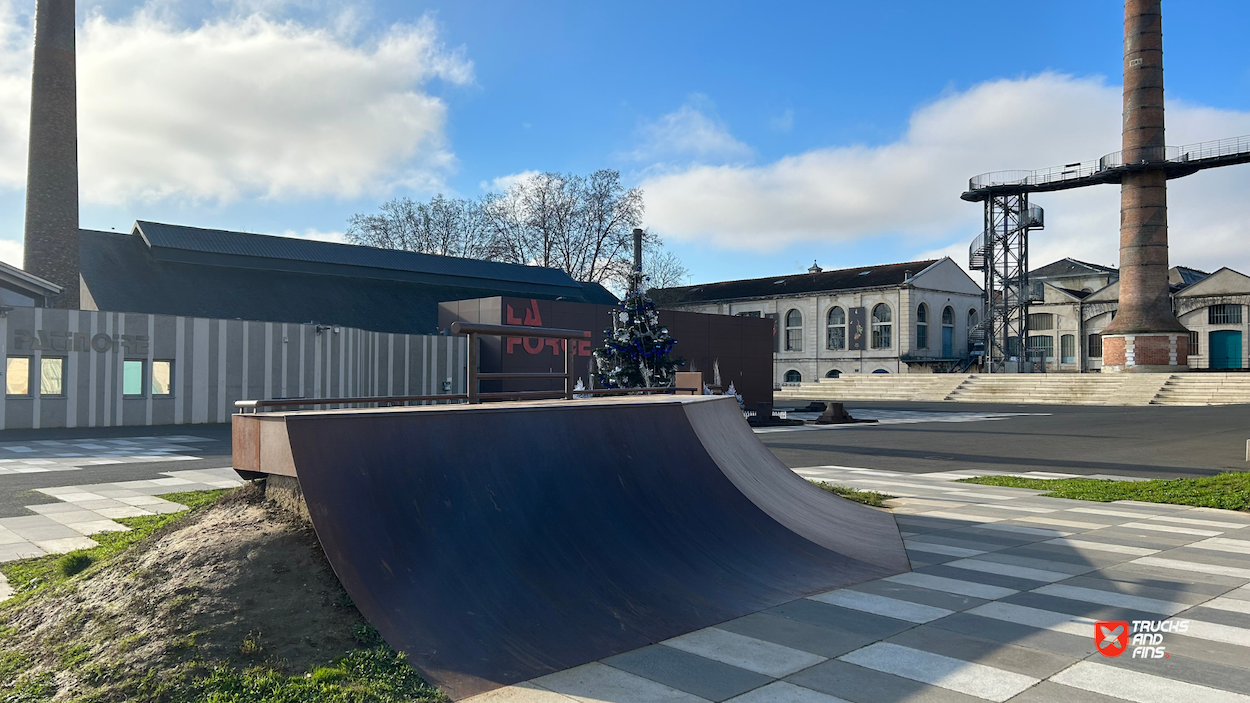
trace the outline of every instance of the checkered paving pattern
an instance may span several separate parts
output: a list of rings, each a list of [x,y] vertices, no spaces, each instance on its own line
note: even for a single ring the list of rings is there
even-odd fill
[[[114,464],[195,460],[199,458],[190,454],[195,451],[195,444],[212,440],[191,436],[177,436],[161,437],[145,436],[120,439],[48,440],[0,443],[0,474],[33,473],[76,470],[84,467]]]
[[[193,471],[163,472],[164,478],[110,483],[37,489],[42,493],[58,499],[56,503],[26,506],[34,515],[0,519],[0,562],[61,553],[98,546],[88,535],[130,529],[113,519],[186,511],[186,506],[157,497],[164,494],[236,487],[242,484],[232,468]],[[0,601],[13,593],[0,575]]]
[[[914,569],[910,572],[815,595],[679,637],[472,698],[473,703],[670,702],[732,701],[736,703],[972,703],[983,701],[1022,703],[1250,703],[1250,514],[1128,501],[1101,503],[1039,497],[1039,491],[950,483],[969,473],[911,474],[841,467],[813,467],[796,471],[807,477],[902,496],[892,503]],[[1165,634],[1166,659],[1109,658],[1095,651],[1096,620],[1189,620],[1185,634]]]

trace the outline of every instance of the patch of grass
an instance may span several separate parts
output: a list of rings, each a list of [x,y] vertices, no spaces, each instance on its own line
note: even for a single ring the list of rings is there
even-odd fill
[[[187,506],[190,510],[174,513],[115,519],[130,529],[124,532],[106,532],[90,536],[99,546],[60,555],[50,555],[0,564],[0,571],[19,594],[0,605],[0,608],[11,608],[25,601],[29,595],[50,585],[62,582],[84,572],[90,573],[92,565],[100,564],[166,526],[182,520],[198,510],[212,504],[232,488],[207,491],[187,492],[165,494],[158,497]]]
[[[867,491],[821,481],[811,481],[817,486],[835,495],[868,505],[876,507],[886,507],[884,501],[894,498],[894,496],[872,491]]]
[[[1008,476],[989,476],[960,479],[961,482],[1050,491],[1044,496],[1104,502],[1120,500],[1131,500],[1245,511],[1250,511],[1250,473],[1230,472],[1207,477],[1165,480],[1135,481],[1121,481],[1098,479],[1039,479]]]
[[[263,646],[260,640],[261,632],[249,632],[240,645],[239,650],[240,654],[251,657],[259,656],[263,651]]]
[[[213,668],[209,675],[192,683],[196,699],[212,703],[283,703],[301,701],[316,701],[320,703],[431,703],[447,701],[443,694],[423,681],[402,656],[387,648],[379,648],[352,651],[329,666],[317,668],[306,674],[289,676],[265,667],[257,667],[241,670],[224,667]]]
[[[41,703],[49,700],[56,694],[57,690],[52,672],[44,672],[37,675],[25,677],[15,683],[12,687],[7,689],[3,699],[3,703]]]
[[[372,648],[386,645],[385,641],[375,627],[366,622],[358,624],[353,627],[353,637],[358,644],[365,648]]]
[[[64,555],[58,562],[58,567],[61,574],[66,577],[73,576],[81,572],[91,565],[93,560],[90,555],[80,552],[74,552]]]

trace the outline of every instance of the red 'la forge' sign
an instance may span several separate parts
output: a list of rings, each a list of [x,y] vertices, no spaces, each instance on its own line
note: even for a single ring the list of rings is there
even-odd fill
[[[1097,621],[1095,625],[1095,634],[1096,646],[1099,652],[1108,657],[1117,657],[1124,653],[1128,644],[1129,626],[1128,621]]]
[[[553,355],[558,356],[563,354],[566,340],[551,339],[507,337],[505,344],[505,353],[510,355],[515,353],[516,348],[519,344],[525,352],[533,355],[542,353],[545,348],[550,348]],[[511,303],[506,305],[505,324],[543,327],[543,323],[537,300],[531,299],[528,307],[524,308],[524,317],[519,316]],[[576,341],[573,353],[577,356],[589,357],[591,353],[591,331],[585,331],[586,339]]]

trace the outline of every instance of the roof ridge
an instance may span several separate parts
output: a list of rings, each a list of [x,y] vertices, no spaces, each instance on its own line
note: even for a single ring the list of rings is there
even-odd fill
[[[668,288],[662,290],[678,290],[694,288],[703,286],[736,283],[743,283],[773,279],[781,279],[795,277],[832,277],[832,275],[854,271],[861,271],[890,268],[911,265],[923,265],[922,270],[931,266],[941,261],[941,259],[932,259],[930,260],[919,260],[886,264],[880,264],[860,266],[854,266],[837,269],[825,269],[819,272],[800,272],[742,279],[734,279],[723,281],[715,281]],[[919,269],[913,273],[920,273]]]

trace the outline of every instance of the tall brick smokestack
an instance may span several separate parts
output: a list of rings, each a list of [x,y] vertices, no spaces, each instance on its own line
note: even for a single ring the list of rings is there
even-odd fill
[[[75,0],[36,0],[35,33],[24,244],[24,268],[29,272],[63,286],[63,293],[51,303],[57,307],[77,309],[79,305],[78,188],[77,150],[75,30]]]
[[[1127,168],[1122,177],[1121,230],[1119,304],[1115,318],[1104,331],[1104,369],[1110,371],[1175,371],[1187,364],[1188,333],[1173,314],[1169,291],[1165,154],[1163,54],[1161,20],[1161,0],[1125,0],[1122,157]]]

